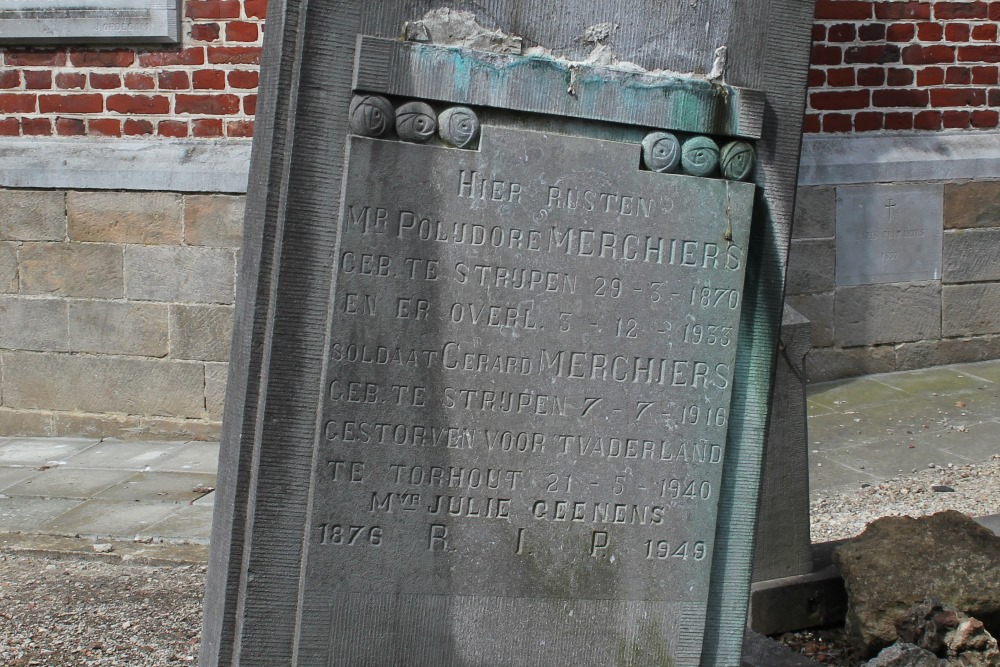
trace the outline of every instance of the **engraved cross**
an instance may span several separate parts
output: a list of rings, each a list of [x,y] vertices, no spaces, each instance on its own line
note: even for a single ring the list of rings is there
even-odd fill
[[[897,205],[893,201],[893,200],[890,196],[886,201],[885,205],[884,205],[888,212],[888,218],[887,222],[891,225],[892,219],[891,221],[892,211]]]

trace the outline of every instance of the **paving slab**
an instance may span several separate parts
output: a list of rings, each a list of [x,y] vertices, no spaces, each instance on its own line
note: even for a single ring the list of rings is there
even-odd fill
[[[67,465],[74,467],[142,471],[159,463],[183,447],[185,442],[142,442],[124,441],[108,439],[68,459]]]
[[[991,360],[989,361],[960,364],[952,366],[955,370],[974,377],[990,381],[996,383],[1000,383],[1000,360]]]
[[[214,474],[186,472],[181,473],[165,472],[143,472],[133,474],[122,479],[117,483],[93,494],[94,498],[111,501],[116,501],[189,503],[196,500],[215,488],[216,478]]]
[[[10,438],[0,446],[0,465],[30,465],[39,466],[49,464],[53,462],[63,462],[76,455],[100,443],[98,439],[44,438],[25,438]]]
[[[908,474],[914,469],[926,469],[931,464],[940,465],[956,458],[954,455],[928,443],[920,443],[911,447],[907,444],[889,444],[875,447],[868,445],[841,448],[824,452],[824,456],[847,467],[869,475],[873,475],[880,480],[890,479],[903,474]]]
[[[151,469],[155,471],[171,471],[198,472],[215,474],[218,464],[220,447],[218,442],[195,442],[187,443],[171,454],[151,464]]]
[[[7,488],[24,480],[40,474],[35,468],[26,466],[0,466],[0,493],[4,493]]]
[[[878,477],[867,469],[863,470],[824,455],[810,452],[809,459],[809,479],[811,492],[821,492],[833,489],[858,486],[862,483],[873,483],[879,481]]]
[[[839,412],[874,406],[909,399],[909,395],[899,389],[867,377],[813,385],[809,392],[809,400],[816,403]]]
[[[59,467],[42,471],[6,489],[4,494],[14,496],[23,496],[86,499],[128,478],[129,473],[124,471],[104,470],[90,470]]]
[[[0,497],[0,532],[36,532],[41,530],[41,526],[80,505],[83,501],[72,499],[49,499],[18,496],[20,497]]]
[[[981,378],[977,378],[950,367],[937,367],[899,373],[883,374],[869,377],[876,381],[898,389],[912,395],[925,396],[929,394],[963,394],[969,392],[975,393],[980,386],[997,383],[987,382]]]
[[[162,520],[179,509],[181,505],[170,503],[122,501],[114,501],[90,499],[42,524],[40,528],[42,532],[59,534],[128,538],[147,531],[150,526]]]
[[[182,507],[169,516],[138,533],[141,538],[146,536],[171,540],[182,540],[202,544],[208,544],[211,532],[213,508],[209,506],[200,506],[190,505]]]
[[[952,454],[960,460],[955,460],[956,465],[960,463],[977,462],[987,460],[1000,453],[1000,422],[994,421],[986,421],[964,424],[955,428],[935,433],[926,433],[915,439],[919,445],[924,444],[935,447]]]

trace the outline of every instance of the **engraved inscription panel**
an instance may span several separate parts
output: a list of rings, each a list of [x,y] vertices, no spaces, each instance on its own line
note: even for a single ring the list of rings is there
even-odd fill
[[[941,276],[943,213],[942,185],[863,185],[838,187],[836,217],[836,285],[841,286],[931,280],[938,280]]]
[[[708,585],[754,185],[640,170],[640,146],[484,126],[478,151],[351,136],[338,250],[330,265],[336,273],[328,363],[314,473],[304,623],[335,625],[333,645],[352,641],[347,607],[359,617],[401,614],[400,610],[438,596],[503,600],[549,614],[566,600],[588,601],[573,622],[585,629],[641,607],[672,646],[684,635],[696,660]]]

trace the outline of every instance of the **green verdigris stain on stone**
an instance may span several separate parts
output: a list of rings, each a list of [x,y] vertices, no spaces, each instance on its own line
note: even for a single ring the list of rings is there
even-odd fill
[[[617,667],[674,667],[675,663],[671,653],[668,641],[664,638],[658,625],[650,620],[641,624],[635,637],[630,639],[624,639],[620,642],[617,659]]]
[[[751,119],[745,128],[743,122],[755,117],[762,102],[753,95],[744,96],[742,89],[700,78],[563,60],[544,54],[518,56],[478,51],[453,46],[364,38],[361,45],[361,64],[367,61],[390,64],[390,68],[363,67],[357,71],[356,90],[423,99],[607,121],[688,132],[758,138],[760,130]]]

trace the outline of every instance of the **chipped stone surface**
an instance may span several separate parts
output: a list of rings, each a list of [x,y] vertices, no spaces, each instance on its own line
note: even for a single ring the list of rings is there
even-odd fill
[[[500,30],[491,30],[479,24],[473,12],[440,8],[431,11],[418,21],[408,22],[404,27],[404,36],[413,41],[425,41],[443,45],[459,46],[477,50],[518,55],[522,52],[522,38],[509,35]]]

